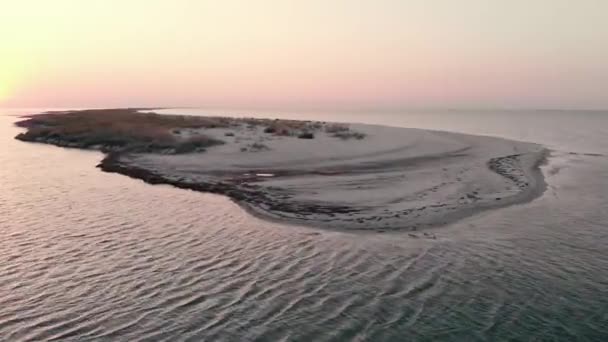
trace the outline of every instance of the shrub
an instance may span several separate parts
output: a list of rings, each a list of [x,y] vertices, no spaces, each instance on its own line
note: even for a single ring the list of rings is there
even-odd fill
[[[303,139],[314,139],[314,134],[310,132],[303,132],[298,135],[298,138]]]
[[[255,151],[270,150],[270,148],[266,145],[262,143],[256,142],[257,143],[253,143],[250,147],[250,150]]]
[[[199,148],[194,144],[190,142],[185,142],[178,145],[174,148],[174,152],[177,154],[182,154],[196,152]]]
[[[333,133],[346,132],[350,129],[348,125],[342,124],[330,124],[325,127],[325,131],[328,133]]]
[[[201,135],[199,135],[186,140],[187,143],[191,143],[198,147],[209,147],[222,144],[224,143],[223,141],[211,138],[207,136]]]
[[[277,120],[263,130],[266,133],[273,134],[281,136],[288,136],[292,135],[292,130],[293,130],[285,121]]]
[[[276,133],[276,135],[283,136],[290,136],[292,135],[292,131],[287,128],[280,128]]]
[[[321,122],[317,121],[316,122],[310,123],[309,126],[313,129],[318,130],[322,128],[323,124]]]
[[[290,136],[295,135],[295,132],[302,131],[316,130],[321,128],[322,124],[319,122],[290,120],[273,119],[275,120],[259,119],[247,119],[247,124],[265,125],[264,132],[269,134],[273,134],[283,136]]]
[[[199,135],[200,136],[193,137],[189,139],[179,143],[173,146],[175,150],[175,153],[189,153],[203,150],[208,147],[219,145],[225,142],[218,140],[205,136]]]
[[[352,131],[347,131],[345,132],[337,132],[332,135],[334,137],[341,138],[339,139],[346,140],[352,139],[361,140],[363,139],[367,136],[363,133]]]

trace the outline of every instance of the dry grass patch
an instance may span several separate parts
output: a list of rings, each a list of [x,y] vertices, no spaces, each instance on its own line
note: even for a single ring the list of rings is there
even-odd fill
[[[335,123],[331,124],[327,124],[325,127],[325,131],[330,134],[333,134],[342,132],[346,132],[350,130],[349,126],[345,124],[342,124]]]
[[[266,126],[264,130],[265,133],[277,135],[282,136],[298,136],[319,130],[322,128],[322,124],[319,122],[304,121],[290,120],[282,120],[276,119],[271,121],[265,120],[261,120],[259,124]]]
[[[337,132],[332,135],[334,137],[339,138],[343,140],[348,140],[352,139],[361,140],[365,138],[367,136],[363,133],[354,131],[344,131],[342,132]]]
[[[365,134],[360,132],[352,131],[348,125],[344,124],[335,124],[330,124],[326,125],[325,130],[326,132],[334,137],[339,138],[343,140],[348,140],[352,139],[361,140],[367,136]]]
[[[187,139],[181,139],[173,134],[183,128],[207,128],[230,127],[234,125],[233,120],[226,118],[217,118],[178,116],[141,113],[134,109],[113,109],[109,110],[90,110],[50,113],[34,116],[16,124],[29,129],[25,133],[18,134],[17,139],[28,141],[39,141],[67,147],[92,148],[107,151],[155,152],[174,153],[181,153],[194,152],[223,142],[206,137],[198,136]]]

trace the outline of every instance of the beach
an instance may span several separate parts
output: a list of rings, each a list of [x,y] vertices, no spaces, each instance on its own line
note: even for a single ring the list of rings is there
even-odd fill
[[[545,183],[539,167],[549,152],[540,145],[498,138],[427,130],[360,124],[341,124],[313,121],[207,118],[214,124],[196,125],[181,124],[178,130],[169,128],[172,140],[156,150],[149,148],[160,144],[136,145],[137,149],[123,150],[97,144],[89,147],[106,151],[108,155],[98,166],[106,172],[116,172],[154,184],[167,184],[182,188],[226,195],[257,217],[287,223],[340,230],[385,232],[392,231],[414,231],[446,224],[482,211],[530,201],[545,192]],[[83,147],[74,137],[51,134],[52,138],[32,140],[66,146],[62,140],[72,141],[67,147]],[[204,148],[179,153],[184,142],[194,141],[214,141]],[[173,122],[162,121],[164,129]],[[167,117],[162,120],[180,119]],[[135,115],[130,111],[123,115]]]

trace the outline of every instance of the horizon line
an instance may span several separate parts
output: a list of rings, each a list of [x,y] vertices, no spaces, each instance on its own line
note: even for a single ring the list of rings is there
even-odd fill
[[[429,106],[388,108],[384,107],[335,108],[329,107],[299,107],[288,108],[280,106],[265,106],[237,107],[210,105],[206,106],[135,106],[131,105],[127,106],[92,106],[88,107],[78,106],[5,106],[0,105],[0,109],[5,110],[41,109],[48,110],[75,110],[98,109],[132,109],[151,110],[184,109],[216,110],[257,111],[296,111],[309,112],[313,111],[352,112],[390,112],[411,111],[434,112],[455,112],[470,111],[475,112],[492,111],[517,112],[608,112],[608,108],[575,108],[527,107],[516,108],[510,107],[492,107],[488,106],[472,107],[437,107]]]

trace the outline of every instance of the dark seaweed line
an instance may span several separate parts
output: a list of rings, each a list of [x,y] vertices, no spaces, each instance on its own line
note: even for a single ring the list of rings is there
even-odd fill
[[[120,160],[123,153],[117,152],[112,152],[107,154],[104,159],[96,166],[105,172],[121,174],[132,178],[141,180],[149,184],[164,184],[173,186],[177,188],[223,195],[227,196],[237,204],[245,204],[253,206],[264,206],[268,212],[279,212],[294,213],[306,215],[316,214],[343,213],[353,213],[361,211],[355,207],[295,202],[285,202],[277,199],[273,199],[270,193],[260,190],[261,186],[249,184],[240,185],[235,183],[223,182],[188,182],[181,180],[177,180],[169,179],[155,172],[140,167],[127,165],[123,164]]]

